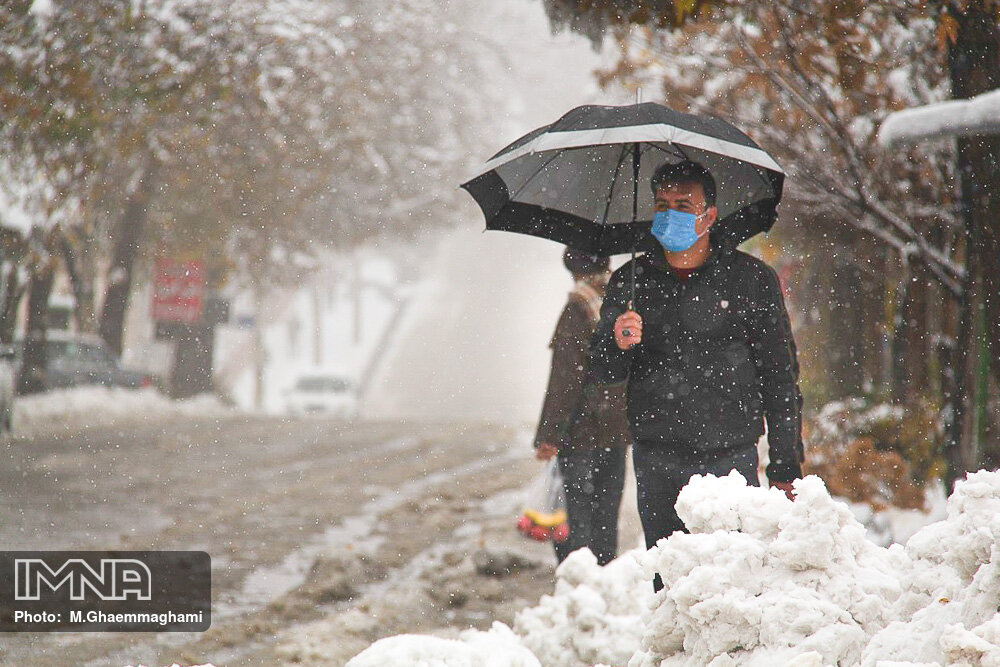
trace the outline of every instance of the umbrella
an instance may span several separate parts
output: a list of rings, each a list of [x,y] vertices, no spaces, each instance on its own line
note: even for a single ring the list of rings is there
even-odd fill
[[[603,255],[635,252],[636,247],[655,247],[650,231],[653,197],[648,184],[656,168],[665,162],[696,161],[709,170],[717,181],[719,217],[712,229],[713,240],[735,245],[773,226],[785,176],[776,162],[743,132],[721,119],[677,112],[652,102],[624,106],[585,105],[571,110],[553,123],[530,132],[497,153],[462,187],[471,194],[485,214],[487,228],[528,234],[548,238],[585,252]],[[651,217],[639,219],[639,211]]]

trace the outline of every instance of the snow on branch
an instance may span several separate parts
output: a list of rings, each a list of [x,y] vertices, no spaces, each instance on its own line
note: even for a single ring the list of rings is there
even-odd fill
[[[900,111],[890,114],[883,123],[877,135],[878,144],[887,147],[894,147],[932,139],[983,134],[1000,134],[1000,88],[966,100],[951,100]]]

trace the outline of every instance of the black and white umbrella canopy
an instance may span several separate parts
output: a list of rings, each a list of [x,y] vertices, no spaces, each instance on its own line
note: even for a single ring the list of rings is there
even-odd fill
[[[777,163],[744,133],[722,119],[678,113],[654,102],[626,106],[584,106],[573,109],[555,122],[525,135],[496,154],[463,186],[475,199],[485,213],[487,228],[542,236],[584,251],[606,255],[630,252],[635,246],[649,247],[653,200],[650,183],[655,170],[665,162],[695,161],[709,170],[716,180],[719,217],[711,232],[715,240],[735,244],[772,227],[785,176]],[[637,217],[633,217],[635,179],[634,157],[637,144],[639,153]]]

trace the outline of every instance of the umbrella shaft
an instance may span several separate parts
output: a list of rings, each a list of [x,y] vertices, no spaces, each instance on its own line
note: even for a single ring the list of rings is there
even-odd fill
[[[638,217],[638,185],[640,166],[640,145],[637,141],[633,146],[633,194],[632,221],[633,239],[631,257],[631,284],[629,306],[629,310],[633,306],[635,295],[636,269],[635,263],[636,255],[636,248],[635,227]]]

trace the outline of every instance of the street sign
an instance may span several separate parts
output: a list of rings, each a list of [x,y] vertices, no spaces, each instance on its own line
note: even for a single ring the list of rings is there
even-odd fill
[[[201,320],[203,311],[206,273],[204,263],[200,261],[179,262],[166,258],[158,258],[156,262],[152,314],[154,321],[188,324],[195,324]]]

